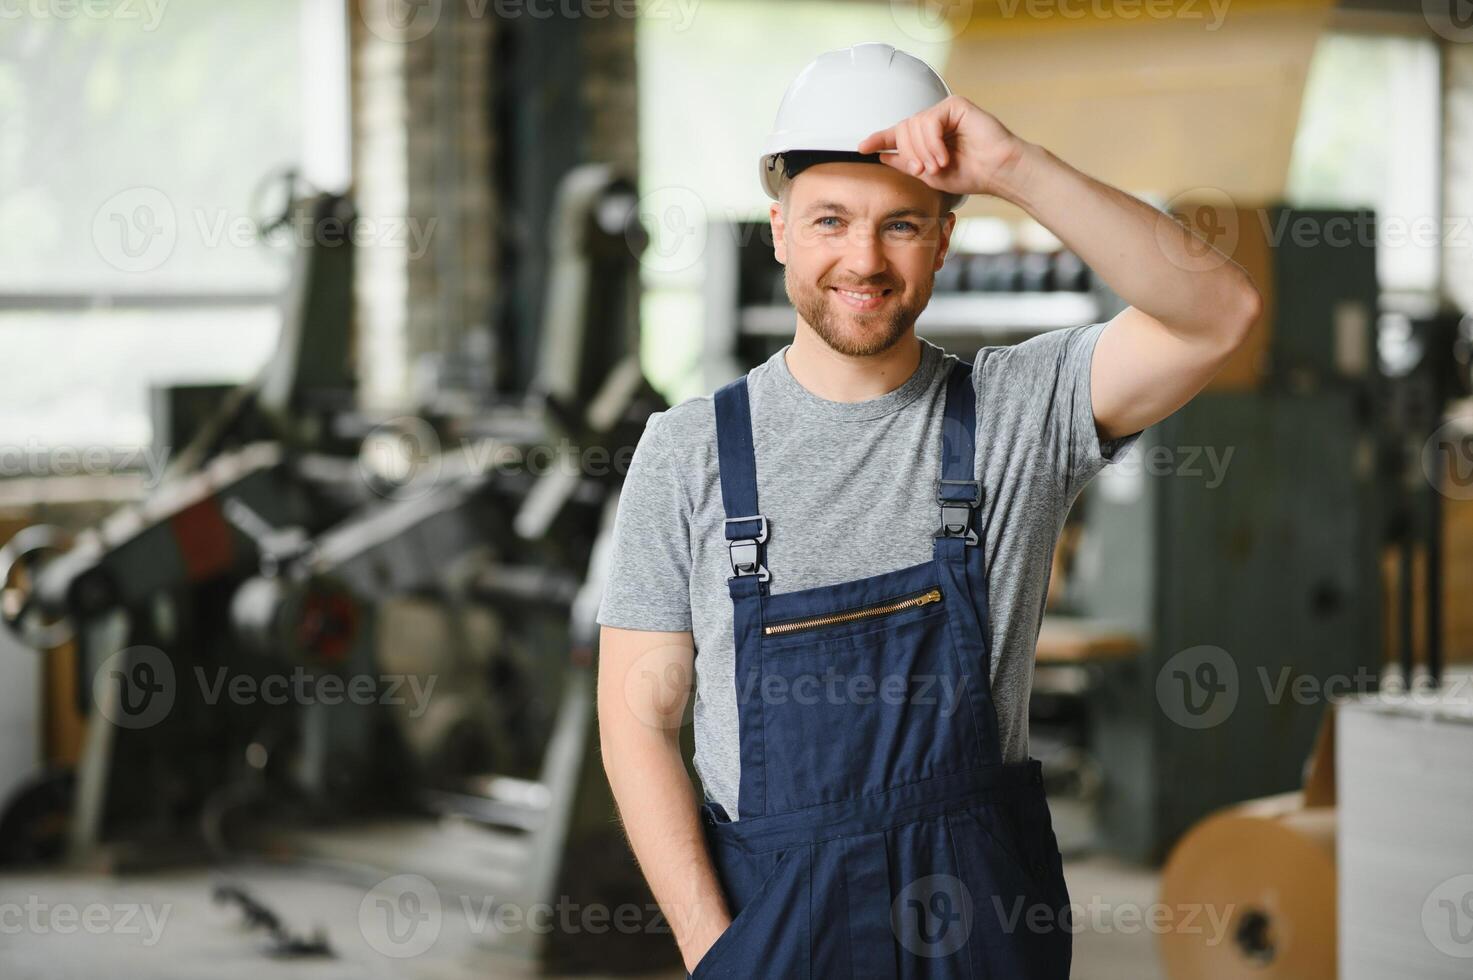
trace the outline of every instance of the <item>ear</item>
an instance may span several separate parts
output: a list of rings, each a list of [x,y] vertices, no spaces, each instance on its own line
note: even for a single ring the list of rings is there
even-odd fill
[[[932,272],[938,271],[943,267],[949,248],[950,240],[955,226],[956,218],[955,212],[947,212],[939,221],[937,225],[938,233],[938,248]]]
[[[786,265],[785,219],[782,210],[781,202],[772,202],[769,206],[769,218],[775,257],[780,264]]]

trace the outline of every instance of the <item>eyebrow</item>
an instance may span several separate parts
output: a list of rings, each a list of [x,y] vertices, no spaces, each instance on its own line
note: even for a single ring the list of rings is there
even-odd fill
[[[816,201],[805,210],[803,216],[808,217],[823,213],[832,213],[847,217],[851,215],[850,211],[844,204],[834,201]],[[915,207],[904,207],[893,210],[882,216],[881,221],[887,221],[902,217],[928,218],[932,216],[922,209]]]

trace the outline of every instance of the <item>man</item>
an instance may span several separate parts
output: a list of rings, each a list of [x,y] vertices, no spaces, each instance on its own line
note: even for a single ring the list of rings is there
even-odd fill
[[[1260,312],[1260,299],[1245,272],[1150,206],[1080,173],[947,88],[926,64],[885,44],[864,44],[820,56],[789,88],[761,163],[775,248],[797,316],[793,342],[735,383],[652,416],[631,463],[618,514],[603,606],[598,699],[603,760],[632,847],[694,976],[1067,976],[1070,931],[1046,916],[1022,926],[1013,911],[1059,913],[1068,903],[1037,766],[1027,755],[1027,702],[1051,556],[1068,508],[1086,482],[1148,427],[1193,398],[1241,343]],[[1045,333],[1016,346],[984,348],[969,365],[915,336],[914,325],[946,256],[960,200],[989,193],[1017,204],[1081,257],[1130,306],[1107,323]],[[681,759],[678,733],[694,669],[696,766],[709,799],[698,805]]]

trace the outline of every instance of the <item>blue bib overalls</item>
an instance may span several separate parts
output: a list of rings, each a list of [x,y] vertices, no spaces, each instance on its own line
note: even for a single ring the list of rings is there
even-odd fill
[[[894,572],[783,594],[770,594],[764,556],[768,525],[759,510],[746,377],[722,387],[715,396],[721,486],[730,554],[741,770],[737,822],[715,802],[702,805],[702,828],[734,920],[696,966],[693,978],[1066,978],[1073,946],[1068,897],[1037,760],[1003,765],[989,679],[987,571],[975,521],[982,494],[974,472],[975,394],[968,365],[958,361],[948,378],[938,497],[941,514],[932,559]]]

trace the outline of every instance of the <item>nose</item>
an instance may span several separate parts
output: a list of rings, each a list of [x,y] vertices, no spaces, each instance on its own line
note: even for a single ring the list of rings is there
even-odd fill
[[[841,268],[856,280],[867,280],[885,271],[888,264],[884,251],[881,236],[873,232],[861,229],[857,224],[847,237]]]

